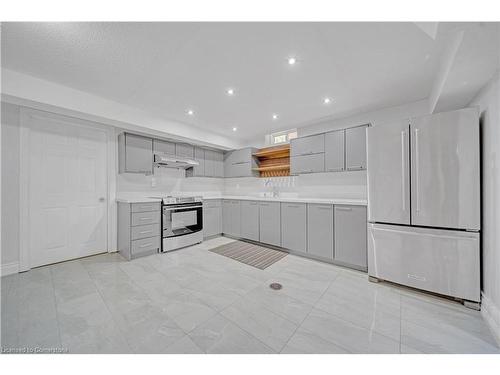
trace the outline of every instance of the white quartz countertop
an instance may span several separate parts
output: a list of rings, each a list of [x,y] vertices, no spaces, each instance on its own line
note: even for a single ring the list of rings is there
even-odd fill
[[[293,203],[307,203],[330,204],[362,205],[367,206],[367,200],[362,199],[328,198],[320,198],[298,197],[272,197],[250,196],[243,196],[223,195],[221,196],[204,196],[203,200],[228,199],[240,200],[259,201],[288,202]],[[132,203],[140,203],[161,202],[160,198],[145,197],[137,196],[121,196],[115,199],[117,202]]]
[[[244,200],[259,201],[289,202],[294,203],[307,203],[330,204],[362,205],[367,206],[367,200],[361,199],[330,198],[319,198],[297,197],[271,197],[249,196],[236,196],[225,195],[221,196],[209,197],[204,197],[203,200],[224,199]]]
[[[160,202],[163,200],[160,198],[143,197],[137,196],[138,197],[133,196],[135,197],[120,197],[116,198],[117,203],[118,202],[129,203],[149,203]]]

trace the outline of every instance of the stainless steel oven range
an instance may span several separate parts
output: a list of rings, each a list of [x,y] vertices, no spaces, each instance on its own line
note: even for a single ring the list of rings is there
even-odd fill
[[[202,197],[173,197],[170,196],[162,198],[162,252],[166,252],[199,243],[203,241],[203,206]]]

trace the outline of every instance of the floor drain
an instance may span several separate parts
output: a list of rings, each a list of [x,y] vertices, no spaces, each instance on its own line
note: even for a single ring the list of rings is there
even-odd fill
[[[279,283],[272,283],[269,285],[271,289],[275,290],[279,290],[282,289],[282,285]]]

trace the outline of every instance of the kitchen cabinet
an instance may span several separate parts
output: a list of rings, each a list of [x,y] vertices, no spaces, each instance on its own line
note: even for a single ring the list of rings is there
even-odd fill
[[[319,154],[306,155],[298,156],[294,156],[290,157],[290,174],[301,174],[319,172],[325,172],[325,157],[323,152]]]
[[[196,177],[201,177],[205,176],[205,150],[201,148],[197,147],[195,147],[194,152],[194,160],[198,162],[200,164],[193,167],[189,174],[189,176]]]
[[[307,246],[308,254],[330,260],[334,260],[334,206],[329,204],[308,204],[307,215]]]
[[[133,173],[152,174],[153,170],[153,139],[148,137],[141,136],[128,133],[121,133],[118,140],[119,146],[119,173]]]
[[[222,200],[205,200],[203,204],[203,234],[205,238],[221,234],[222,232]]]
[[[345,264],[350,265],[363,270],[367,270],[367,220],[366,207],[362,206],[335,205],[334,210],[335,233],[334,237],[335,241],[335,255],[334,259],[339,262]]]
[[[240,229],[241,231],[240,222],[241,218],[240,205],[240,200],[223,200],[222,204],[223,210],[223,233],[235,237],[240,237]]]
[[[241,211],[241,237],[244,238],[256,241],[259,241],[259,202],[255,201],[241,201],[240,205]]]
[[[292,139],[290,142],[290,154],[292,157],[295,156],[315,154],[324,152],[325,142],[325,134],[318,134],[299,138]]]
[[[259,224],[260,242],[277,246],[281,246],[281,223],[280,202],[259,202]]]
[[[161,250],[161,231],[160,227],[161,207],[161,202],[135,203],[118,202],[118,216],[117,229],[118,239],[117,244],[118,250],[122,256],[129,260],[139,257],[156,253]]]
[[[156,139],[153,139],[153,150],[154,154],[164,154],[175,155],[175,143],[173,142]]]
[[[288,249],[305,253],[307,248],[306,234],[307,228],[306,204],[302,203],[281,203],[281,246]]]
[[[361,170],[366,169],[366,130],[367,126],[358,126],[360,127],[349,128],[345,130],[345,164],[347,170]]]
[[[233,150],[225,153],[224,158],[224,177],[256,177],[260,174],[256,171],[253,169],[258,167],[257,161],[253,154],[257,150],[254,148],[245,148],[238,150]]]
[[[204,168],[205,166],[204,175],[207,177],[214,177],[215,175],[215,157],[214,153],[216,153],[212,150],[205,150],[204,155]]]
[[[194,158],[194,146],[190,145],[191,144],[180,143],[176,143],[175,150],[175,154],[178,156],[188,158]]]
[[[345,130],[340,130],[329,132],[325,134],[325,172],[333,172],[344,171],[345,167],[345,155],[344,150]]]
[[[224,155],[222,151],[214,151],[214,158],[215,160],[214,165],[215,163],[214,170],[214,177],[223,178],[224,176],[224,160],[223,162]]]

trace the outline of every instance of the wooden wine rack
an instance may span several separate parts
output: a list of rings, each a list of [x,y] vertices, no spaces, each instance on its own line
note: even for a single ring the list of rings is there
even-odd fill
[[[253,169],[259,171],[261,177],[273,177],[290,176],[290,144],[277,146],[264,148],[253,154],[259,159],[259,167]]]

